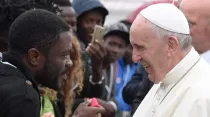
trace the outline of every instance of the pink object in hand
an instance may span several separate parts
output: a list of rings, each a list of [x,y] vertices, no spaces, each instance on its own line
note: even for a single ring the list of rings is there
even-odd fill
[[[91,107],[100,107],[96,98],[92,98],[91,101],[92,99],[90,106]]]

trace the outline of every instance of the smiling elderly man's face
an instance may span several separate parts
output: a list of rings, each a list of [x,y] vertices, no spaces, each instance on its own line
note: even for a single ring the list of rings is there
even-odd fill
[[[159,83],[169,70],[168,69],[168,58],[170,54],[168,50],[169,50],[168,43],[168,39],[161,39],[157,37],[157,36],[151,28],[151,23],[141,16],[138,16],[136,20],[134,22],[131,28],[131,33],[130,31],[131,38],[130,36],[130,41],[133,47],[133,61],[135,62],[139,62],[143,65],[145,69],[148,73],[148,76],[151,81],[155,83]]]

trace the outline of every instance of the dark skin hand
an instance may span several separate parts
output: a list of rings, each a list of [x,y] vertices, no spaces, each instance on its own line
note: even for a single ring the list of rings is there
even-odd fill
[[[105,110],[104,108],[100,106],[101,107],[90,107],[86,104],[85,103],[81,103],[74,113],[75,114],[71,117],[98,117],[99,112],[100,113],[102,114],[106,111]]]
[[[106,51],[102,43],[101,43],[97,41],[96,41],[92,44],[91,42],[86,49],[86,51],[90,57],[91,59],[92,73],[92,79],[95,83],[96,82],[100,81],[102,77],[103,63],[106,53]]]
[[[105,109],[105,113],[102,114],[102,117],[115,117],[115,111],[113,106],[109,103],[103,100],[97,98],[98,103]]]

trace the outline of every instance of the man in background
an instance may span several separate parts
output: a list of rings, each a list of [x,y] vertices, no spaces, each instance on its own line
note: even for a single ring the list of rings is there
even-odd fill
[[[102,95],[101,99],[98,99],[100,104],[104,107],[106,111],[104,114],[105,117],[106,117],[114,116],[118,110],[118,103],[116,99],[115,98],[115,87],[117,67],[116,63],[119,58],[122,57],[125,51],[126,47],[129,43],[129,37],[128,28],[122,23],[115,23],[107,26],[105,26],[104,45],[105,48],[107,53],[105,57],[104,64],[105,64],[104,67],[105,67],[103,72],[105,84],[105,88]]]
[[[210,1],[208,0],[198,1],[200,0],[182,0],[179,8],[184,14],[188,20],[190,28],[190,33],[192,37],[192,44],[202,57],[210,64],[210,37],[210,23],[209,25],[210,18],[209,20],[210,15],[209,11],[210,9],[209,4],[210,6]]]
[[[58,5],[59,9],[61,10],[61,14],[60,15],[67,23],[73,30],[72,30],[76,35],[77,27],[77,23],[75,11],[73,7],[72,6],[71,2],[68,0],[55,0],[55,4]]]
[[[103,89],[104,91],[104,83],[103,78],[104,80],[103,73],[103,62],[106,52],[102,44],[98,42],[96,42],[93,44],[90,43],[92,39],[93,32],[96,25],[103,26],[105,19],[106,15],[107,17],[108,12],[107,10],[99,0],[75,0],[71,3],[76,13],[77,23],[77,31],[76,33],[82,49],[85,70],[84,79],[84,86],[83,91],[82,91],[80,96],[77,96],[77,99],[81,99],[83,102],[83,98],[90,97],[88,98],[95,97],[100,97],[102,94]]]

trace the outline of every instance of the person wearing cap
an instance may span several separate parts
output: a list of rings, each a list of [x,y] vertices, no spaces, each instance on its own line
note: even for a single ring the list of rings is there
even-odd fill
[[[105,93],[103,93],[102,99],[106,100],[110,100],[112,96],[113,98],[114,96],[114,87],[116,75],[116,63],[119,58],[122,57],[125,51],[126,45],[130,44],[129,43],[129,36],[128,29],[124,24],[120,23],[114,23],[116,24],[112,24],[105,27],[104,44],[105,48],[107,52],[106,59],[103,63],[108,65],[104,71],[105,81],[106,84],[105,84],[107,88],[105,89]]]
[[[149,91],[153,85],[153,84],[148,78],[148,76],[143,66],[140,64],[139,66],[138,64],[136,71],[133,75],[131,79],[126,85],[123,90],[123,97],[126,103],[132,105],[132,114],[134,113],[137,108]],[[127,22],[131,22],[132,23],[135,19],[137,15],[138,15],[140,11],[146,8],[151,5],[162,3],[172,3],[173,0],[153,0],[148,2],[147,2],[143,4],[138,8],[128,15],[127,19],[126,20]],[[173,3],[177,6],[178,4],[175,0],[175,3]]]
[[[210,27],[209,20],[210,14],[209,10],[210,10],[209,4],[210,6],[210,1],[208,0],[201,0],[203,1],[195,0],[181,0],[180,9],[185,15],[188,20],[190,28],[190,32],[192,37],[192,44],[202,57],[210,64]]]
[[[135,71],[137,67],[138,63],[133,63],[132,58],[132,48],[131,44],[128,44],[126,47],[124,55],[117,61],[117,74],[115,84],[115,99],[117,102],[118,106],[117,117],[130,117],[131,115],[132,106],[126,103],[124,100],[122,95],[123,89],[131,78]]]
[[[163,3],[161,4],[152,5],[141,11],[137,17],[132,25],[130,33],[130,41],[133,47],[133,62],[140,62],[144,67],[148,73],[148,77],[154,84],[154,85],[142,102],[135,113],[133,117],[206,117],[210,115],[210,94],[210,84],[209,86],[210,78],[209,80],[210,73],[209,71],[210,67],[208,63],[200,57],[198,53],[191,44],[192,39],[191,39],[189,26],[186,18],[182,12],[176,7],[172,4]]]
[[[105,61],[104,60],[104,65],[106,62],[109,66],[110,63],[115,63],[119,58],[123,56],[125,50],[126,44],[127,46],[130,42],[129,41],[129,31],[126,25],[122,23],[116,23],[109,25],[105,26],[104,41],[104,46],[106,50],[107,53],[106,56],[107,57]],[[105,68],[107,68],[106,66]]]
[[[129,44],[129,37],[128,28],[122,23],[116,23],[109,25],[105,26],[104,42],[104,46],[106,50],[107,53],[105,57],[106,58],[104,62],[105,65],[103,65],[105,70],[103,72],[105,84],[105,89],[104,89],[102,97],[99,98],[101,99],[98,99],[100,105],[104,107],[106,111],[105,116],[114,116],[114,115],[117,110],[117,100],[115,100],[115,88],[116,70],[116,63],[119,59],[119,58],[123,56],[127,45]]]
[[[137,63],[133,63],[132,58],[132,44],[131,46],[130,42],[127,42],[123,56],[122,56],[117,60],[116,65],[116,71],[115,88],[115,93],[114,98],[117,103],[117,110],[118,108],[116,115],[118,117],[130,117],[131,106],[126,103],[125,102],[123,98],[122,93],[124,87],[130,79],[133,73],[134,73],[137,66]],[[126,32],[127,32],[127,28],[129,32],[131,24],[125,20],[123,20],[118,23],[121,23],[127,27]],[[124,39],[129,40],[129,37],[127,36],[125,36],[126,38]],[[126,35],[130,34],[129,33],[126,33]]]
[[[73,0],[72,5],[75,10],[77,19],[77,32],[76,32],[78,39],[80,42],[81,47],[83,55],[84,67],[85,71],[84,78],[84,86],[80,96],[76,97],[78,98],[95,97],[100,97],[102,94],[104,87],[104,78],[102,74],[103,74],[103,62],[106,52],[102,43],[96,42],[93,44],[90,43],[92,39],[93,32],[96,25],[103,26],[105,19],[105,18],[108,14],[107,10],[99,0]]]
[[[126,103],[132,105],[132,113],[130,114],[133,114],[137,108],[149,91],[153,85],[153,83],[148,79],[148,75],[145,70],[143,66],[140,63],[137,67],[136,71],[133,75],[131,79],[126,85],[123,90],[123,97]],[[151,5],[162,3],[172,3],[173,0],[153,0],[148,2],[147,2],[143,4],[135,10],[129,14],[126,20],[127,22],[131,22],[132,23],[135,19],[141,10],[145,9],[146,8]],[[177,5],[177,4],[176,0],[174,4]]]

